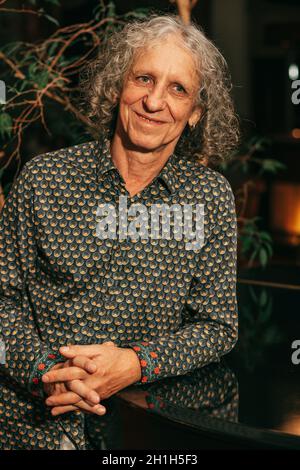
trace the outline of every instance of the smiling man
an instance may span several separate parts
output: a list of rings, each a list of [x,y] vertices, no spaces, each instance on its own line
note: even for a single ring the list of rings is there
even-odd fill
[[[35,157],[24,166],[7,199],[0,218],[0,296],[1,340],[5,347],[5,363],[1,366],[0,403],[0,441],[2,449],[58,449],[68,437],[77,450],[92,446],[85,437],[93,415],[106,413],[101,401],[132,384],[143,384],[188,373],[212,362],[220,362],[220,357],[232,350],[238,338],[238,316],[236,294],[236,253],[237,233],[234,195],[226,177],[207,165],[226,160],[238,141],[238,126],[229,92],[228,72],[225,61],[217,49],[195,25],[184,25],[174,16],[154,16],[149,19],[127,24],[122,31],[114,33],[88,71],[89,81],[81,83],[87,94],[87,113],[97,140]],[[149,209],[156,203],[171,207],[204,206],[203,223],[204,245],[195,250],[187,250],[185,238],[174,237],[123,239],[116,237],[101,239],[97,234],[97,214],[99,205],[106,203],[117,208],[120,198],[126,196],[131,204],[139,203]],[[123,230],[119,222],[117,231]]]
[[[200,84],[200,77],[196,75],[195,62],[191,54],[183,48],[178,35],[169,34],[165,40],[146,48],[139,52],[125,80],[119,103],[119,111],[116,129],[112,142],[111,151],[112,157],[126,183],[126,188],[132,196],[145,187],[156,176],[172,154],[179,139],[186,125],[195,127],[200,118],[202,110],[196,99]]]

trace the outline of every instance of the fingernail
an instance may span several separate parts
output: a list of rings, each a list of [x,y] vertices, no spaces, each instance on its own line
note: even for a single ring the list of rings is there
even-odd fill
[[[53,401],[49,399],[47,399],[46,402],[47,405],[52,405],[53,403]]]
[[[65,352],[67,352],[70,348],[67,346],[63,347],[62,348],[61,346],[60,351]]]
[[[97,414],[101,414],[100,415],[104,414],[106,410],[105,409],[104,407],[100,407],[96,409]]]
[[[45,382],[49,382],[49,377],[47,375],[43,375],[42,377],[42,381]]]
[[[97,366],[94,364],[89,364],[88,367],[88,371],[92,373],[96,371],[97,370]]]

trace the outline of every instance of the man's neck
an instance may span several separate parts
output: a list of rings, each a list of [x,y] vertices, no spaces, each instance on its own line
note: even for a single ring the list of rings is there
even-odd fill
[[[123,144],[122,140],[116,133],[111,143],[111,148],[110,148],[112,159],[115,165],[125,182],[127,189],[131,196],[139,192],[151,182],[160,172],[169,158],[172,151],[164,149],[160,151],[155,151],[143,152],[133,148],[127,148]]]

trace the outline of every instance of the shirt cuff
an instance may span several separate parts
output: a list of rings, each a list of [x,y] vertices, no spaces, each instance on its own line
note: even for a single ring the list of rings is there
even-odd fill
[[[51,369],[54,365],[58,363],[64,362],[67,360],[63,356],[58,353],[48,350],[41,355],[40,355],[32,367],[32,370],[30,376],[28,389],[32,395],[44,398],[45,396],[44,388],[44,384],[41,379],[43,375]]]
[[[141,368],[141,377],[140,381],[136,382],[135,381],[135,385],[140,385],[156,381],[160,378],[160,369],[158,360],[158,356],[157,352],[153,351],[147,342],[139,342],[135,343],[131,343],[126,346],[133,349],[137,355],[139,359]]]

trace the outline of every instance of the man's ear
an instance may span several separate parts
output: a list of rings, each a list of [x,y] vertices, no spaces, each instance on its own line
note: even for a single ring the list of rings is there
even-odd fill
[[[195,108],[190,117],[188,120],[188,123],[190,127],[195,127],[198,122],[200,119],[202,115],[202,110],[200,107],[196,107],[198,108]]]

